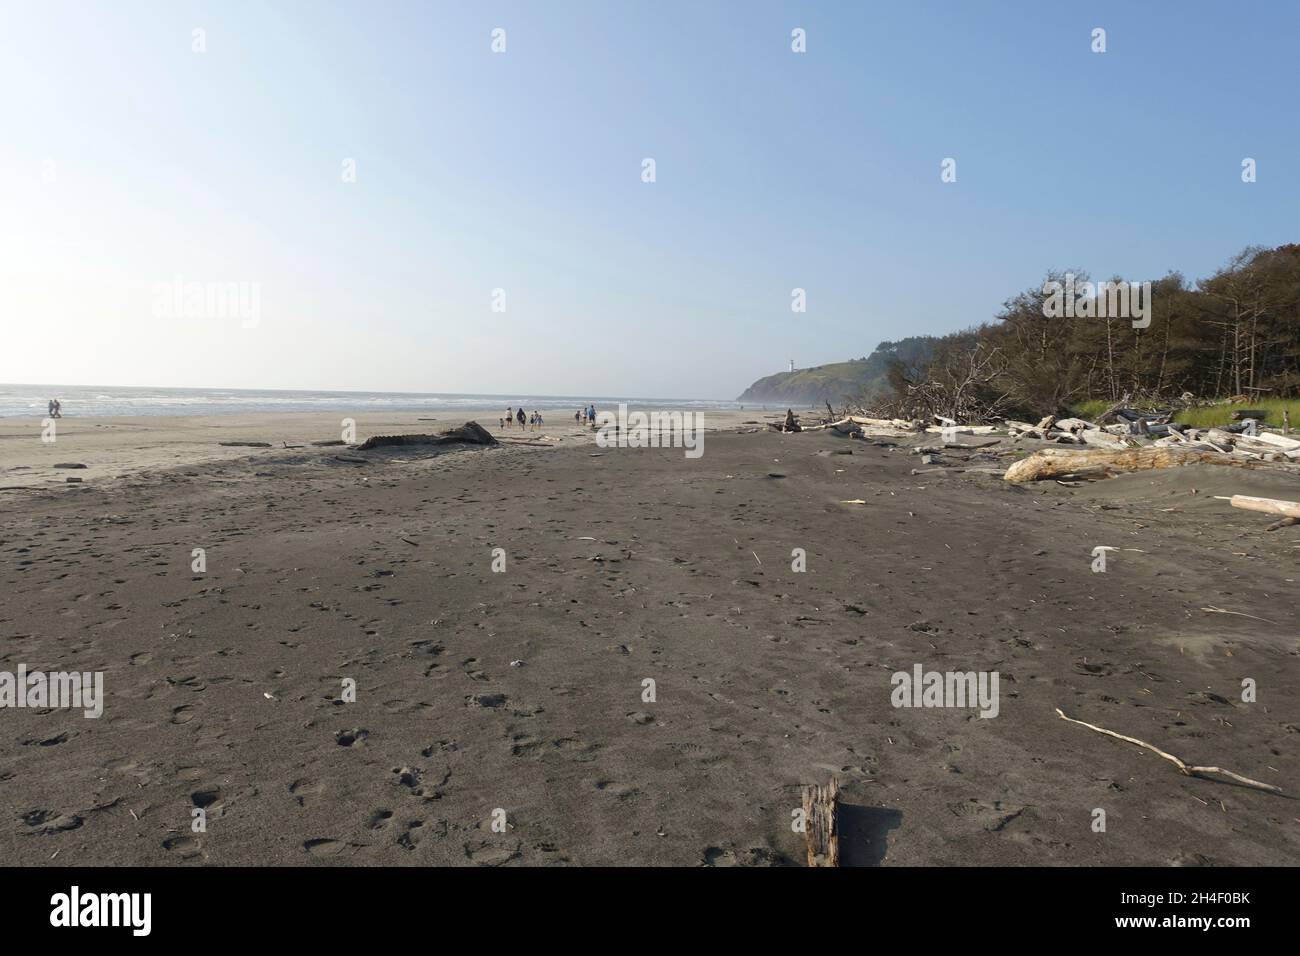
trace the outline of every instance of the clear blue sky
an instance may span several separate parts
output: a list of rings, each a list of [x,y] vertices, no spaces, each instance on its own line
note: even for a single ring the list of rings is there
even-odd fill
[[[1145,280],[1176,269],[1201,278],[1245,245],[1300,241],[1300,3],[968,3],[531,2],[527,3],[255,2],[3,2],[0,7],[0,381],[731,398],[761,374],[868,354],[880,340],[952,330],[991,318],[1000,303],[1056,266]],[[259,283],[261,320],[247,329],[237,320],[156,315],[154,285],[178,275],[186,281]],[[790,312],[791,288],[807,289],[808,313]],[[1258,160],[1258,183],[1241,183],[1242,158]],[[790,52],[792,28],[807,30],[807,54]],[[1107,29],[1107,53],[1090,52],[1092,28]],[[957,159],[957,183],[940,183],[943,158]],[[657,183],[641,182],[642,158],[656,159]],[[507,52],[492,54],[490,31],[505,28]],[[506,313],[491,312],[491,289],[506,289]],[[340,182],[344,159],[357,160],[357,182]],[[192,52],[193,28],[206,30],[207,53]]]

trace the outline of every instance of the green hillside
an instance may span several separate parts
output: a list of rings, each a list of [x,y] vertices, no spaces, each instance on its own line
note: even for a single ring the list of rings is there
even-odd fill
[[[890,361],[896,358],[908,366],[928,361],[934,339],[928,336],[917,336],[894,342],[882,342],[869,357],[770,375],[756,381],[738,398],[738,402],[775,403],[805,406],[821,405],[826,401],[837,407],[845,402],[884,393],[888,389],[887,376]]]

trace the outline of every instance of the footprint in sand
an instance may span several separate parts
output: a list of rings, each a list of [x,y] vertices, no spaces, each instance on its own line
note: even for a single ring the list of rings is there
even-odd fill
[[[407,823],[407,830],[397,838],[397,844],[407,850],[414,850],[420,839],[423,834],[422,829],[425,823],[420,820],[414,820]]]
[[[475,845],[469,844],[464,845],[465,856],[478,866],[501,866],[519,857],[519,844],[515,844],[514,848],[494,845],[486,842],[481,842]]]
[[[964,818],[969,817],[980,823],[984,829],[993,832],[1001,832],[1011,823],[1021,817],[1028,807],[1012,808],[998,799],[987,803],[972,797],[967,803],[949,804],[949,809],[954,815]]]
[[[544,743],[541,739],[524,735],[514,735],[511,739],[511,752],[512,756],[533,756]]]
[[[751,847],[745,850],[737,850],[732,844],[728,843],[721,846],[710,846],[705,849],[703,855],[703,865],[709,867],[767,867],[781,865],[784,861],[778,853],[769,847],[759,846]]]
[[[336,732],[335,736],[337,744],[344,747],[361,746],[370,734],[367,730],[359,728],[354,728],[350,730]]]
[[[162,841],[163,848],[178,855],[181,860],[190,860],[203,856],[201,845],[197,839],[186,835],[170,837]]]
[[[632,799],[640,795],[641,791],[635,786],[620,784],[614,781],[599,779],[591,782],[594,789],[600,792],[610,794],[622,801]]]
[[[303,845],[304,851],[310,856],[318,858],[330,858],[338,855],[347,847],[343,842],[328,838],[318,838],[305,841]]]
[[[212,787],[198,790],[189,795],[194,806],[200,808],[208,808],[217,802],[220,797],[220,788]]]
[[[289,791],[295,798],[300,807],[306,807],[309,802],[313,803],[324,791],[324,785],[318,781],[302,778],[295,781],[289,785]]]
[[[58,814],[53,811],[38,809],[21,814],[21,819],[30,827],[34,828],[39,835],[48,835],[80,828],[84,822],[82,818],[73,814]]]

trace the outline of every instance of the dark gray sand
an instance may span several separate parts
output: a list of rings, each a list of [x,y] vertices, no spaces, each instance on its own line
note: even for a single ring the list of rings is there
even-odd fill
[[[1082,486],[1009,487],[992,475],[909,475],[917,456],[822,434],[712,434],[699,461],[672,450],[506,448],[467,451],[360,466],[332,460],[326,450],[256,452],[250,458],[0,499],[0,669],[104,670],[107,702],[98,721],[67,711],[0,710],[0,849],[7,864],[802,864],[802,840],[790,827],[800,785],[839,776],[845,801],[845,862],[894,865],[1293,865],[1300,856],[1300,601],[1296,600],[1300,527],[1265,533],[1270,517],[1231,509],[1215,493],[1300,498],[1294,478],[1203,467],[1126,476]],[[974,710],[892,708],[891,673],[924,669],[999,672],[1000,714],[981,720]],[[1146,740],[1190,762],[1217,765],[1287,789],[1286,797],[1183,775],[1157,755],[1056,718],[1057,706],[1073,717]],[[1091,572],[1095,546],[1109,546],[1107,573]],[[207,573],[191,573],[191,549],[206,548]],[[807,549],[807,573],[791,572],[791,549]],[[356,680],[357,702],[340,702],[344,677]],[[1258,702],[1241,702],[1245,677],[1258,682]],[[206,810],[206,833],[191,832],[194,807]],[[493,547],[506,551],[506,573],[492,573]],[[492,831],[494,809],[506,811],[507,832]],[[1094,808],[1106,810],[1106,832],[1093,832]],[[656,701],[642,700],[644,679],[656,681]]]

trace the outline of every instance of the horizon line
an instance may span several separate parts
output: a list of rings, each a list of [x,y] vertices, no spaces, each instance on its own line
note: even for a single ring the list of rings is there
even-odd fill
[[[393,391],[366,389],[332,389],[295,386],[289,387],[279,387],[216,386],[122,385],[59,383],[0,382],[0,388],[12,387],[53,389],[62,388],[91,389],[147,389],[185,391],[273,392],[308,392],[343,395],[377,395],[423,397],[494,398],[509,399],[512,394],[524,394],[531,398],[556,400],[565,399],[581,399],[582,395],[558,395],[518,393],[484,393]],[[661,402],[678,401],[709,401],[734,403],[737,399],[673,396],[667,397],[624,395],[589,395],[588,399],[629,399]]]

